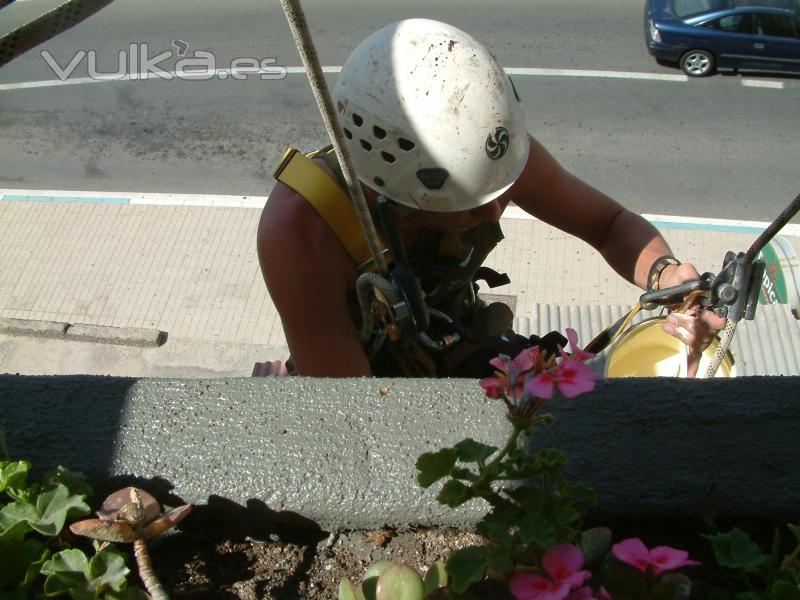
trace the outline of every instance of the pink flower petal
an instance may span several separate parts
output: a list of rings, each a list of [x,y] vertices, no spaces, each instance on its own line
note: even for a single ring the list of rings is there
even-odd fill
[[[592,358],[594,358],[594,354],[582,350],[578,345],[578,339],[577,332],[571,328],[566,328],[566,332],[572,353],[574,359],[583,362]]]
[[[505,361],[502,357],[504,355],[500,355],[491,359],[488,363],[492,366],[499,372],[503,373],[507,373],[507,368],[508,356]]]
[[[681,550],[665,546],[660,546],[650,550],[650,561],[656,575],[676,570],[688,566],[696,566],[702,563],[688,559],[688,552]]]
[[[650,563],[650,555],[648,550],[644,543],[638,538],[630,538],[612,546],[612,551],[613,555],[622,562],[638,569],[644,573]]]
[[[518,375],[522,375],[534,368],[537,356],[538,356],[538,348],[531,348],[522,350],[514,359],[514,365],[517,371]]]
[[[562,595],[558,595],[560,590],[554,583],[541,576],[531,572],[521,572],[513,576],[509,584],[509,589],[517,600],[561,600],[566,596],[566,592]]]
[[[556,376],[558,380],[558,388],[565,397],[569,398],[573,398],[594,389],[596,376],[590,367],[580,362],[570,359],[562,362],[558,369]]]
[[[496,377],[489,377],[480,380],[479,384],[484,390],[486,396],[490,398],[497,399],[503,397],[504,391],[504,385],[502,381]]]
[[[584,557],[578,548],[570,544],[559,544],[546,551],[542,559],[542,564],[546,572],[557,582],[562,582],[572,575],[580,571],[584,563]]]
[[[551,374],[547,373],[542,373],[529,379],[526,384],[526,390],[535,397],[547,400],[552,399],[555,384],[555,380]]]
[[[574,591],[567,596],[566,600],[595,600],[594,594],[590,587],[586,586],[578,589]]]

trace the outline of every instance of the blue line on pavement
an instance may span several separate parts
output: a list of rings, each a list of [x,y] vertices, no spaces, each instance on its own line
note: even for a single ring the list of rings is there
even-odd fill
[[[759,234],[764,231],[764,228],[744,225],[703,223],[692,223],[668,221],[650,221],[652,225],[658,228],[683,229],[691,230],[712,231],[735,233]]]

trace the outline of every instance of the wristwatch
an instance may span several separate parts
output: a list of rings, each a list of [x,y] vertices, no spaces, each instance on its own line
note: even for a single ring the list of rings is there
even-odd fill
[[[670,265],[679,265],[682,263],[672,256],[668,255],[664,255],[653,262],[650,268],[647,280],[647,292],[659,291],[660,287],[660,277],[665,268]]]

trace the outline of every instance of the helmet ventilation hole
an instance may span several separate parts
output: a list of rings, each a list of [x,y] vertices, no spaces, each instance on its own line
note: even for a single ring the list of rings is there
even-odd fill
[[[355,113],[353,113],[352,118],[354,124],[358,127],[360,127],[363,123],[363,118],[359,115]]]
[[[373,126],[373,130],[374,136],[378,139],[383,139],[386,137],[387,133],[385,130],[378,126]]]
[[[396,160],[395,156],[387,152],[383,151],[382,150],[381,155],[381,156],[385,162],[390,163],[390,164],[395,162]]]
[[[415,147],[415,143],[405,138],[398,138],[398,144],[401,149],[405,151],[412,151]]]
[[[385,185],[385,181],[380,177],[374,177],[374,179],[373,180],[375,184],[379,186],[383,186]]]
[[[352,134],[347,128],[343,128],[343,130],[345,135],[348,139],[352,139]]]
[[[360,138],[360,143],[363,149],[367,151],[371,151],[372,150],[372,146],[368,141],[361,139]]]

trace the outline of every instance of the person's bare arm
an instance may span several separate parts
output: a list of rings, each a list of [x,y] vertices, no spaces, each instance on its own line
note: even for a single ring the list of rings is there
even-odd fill
[[[561,167],[543,146],[531,137],[531,152],[527,167],[515,187],[514,202],[534,216],[589,243],[599,251],[611,267],[624,278],[643,289],[647,289],[647,279],[651,266],[661,256],[673,254],[668,244],[653,226],[640,216],[630,211]],[[701,352],[707,347],[715,334],[725,326],[725,320],[712,312],[698,307],[684,314],[671,312],[664,327],[665,331],[680,339],[690,347],[689,373],[691,377],[696,372]],[[662,289],[700,278],[693,264],[669,265],[661,272],[660,285]]]
[[[657,258],[671,253],[669,246],[655,228],[642,217],[629,211],[607,196],[564,169],[541,144],[531,137],[531,149],[528,164],[520,180],[516,185],[514,200],[523,210],[560,229],[585,241],[597,249],[613,269],[624,278],[642,289],[646,288],[649,269]]]
[[[292,358],[298,373],[305,376],[330,376],[341,377],[370,375],[370,368],[347,304],[347,290],[353,285],[355,273],[351,259],[328,226],[305,199],[281,183],[277,183],[263,211],[258,230],[258,254],[262,272],[270,294],[280,315]]]

